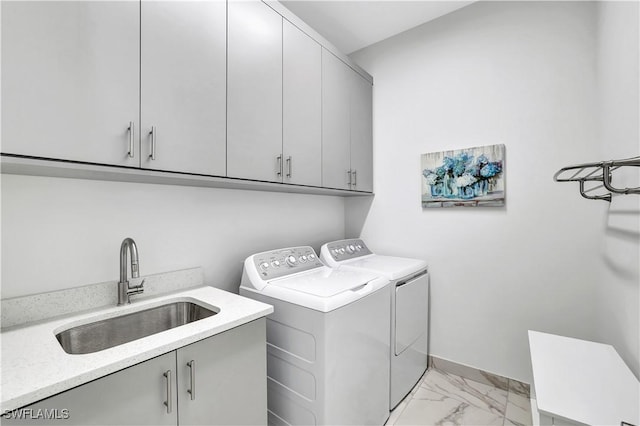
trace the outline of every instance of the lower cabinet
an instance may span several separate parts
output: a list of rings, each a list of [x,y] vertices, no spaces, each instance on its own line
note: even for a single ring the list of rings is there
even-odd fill
[[[266,374],[266,343],[265,318],[253,322],[179,349],[177,355],[178,423],[182,425],[200,424],[205,425],[258,425],[267,423]]]
[[[266,342],[265,319],[262,318],[109,375],[9,413],[0,420],[3,425],[22,424],[107,425],[258,425],[267,423],[266,375]]]

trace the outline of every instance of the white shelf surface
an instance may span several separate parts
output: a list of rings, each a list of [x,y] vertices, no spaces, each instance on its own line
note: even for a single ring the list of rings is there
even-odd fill
[[[622,421],[640,426],[640,383],[612,346],[603,344],[528,330],[537,406],[540,413],[556,418],[589,425],[620,425]]]
[[[355,196],[370,196],[374,193],[362,191],[308,186],[284,183],[266,182],[262,181],[185,173],[87,163],[71,161],[40,158],[22,157],[9,154],[2,154],[0,161],[0,171],[4,174],[26,175],[93,180],[186,186],[263,191],[348,197]]]

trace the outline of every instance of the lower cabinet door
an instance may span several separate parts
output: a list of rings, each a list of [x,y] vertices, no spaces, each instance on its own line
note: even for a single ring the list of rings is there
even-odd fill
[[[72,389],[9,413],[0,419],[3,425],[23,424],[104,425],[175,425],[177,421],[177,411],[175,389],[175,374],[176,352],[171,352]],[[169,396],[170,408],[166,405]]]
[[[266,374],[266,332],[265,319],[263,318],[177,350],[177,368],[179,375],[178,385],[179,425],[267,425]]]

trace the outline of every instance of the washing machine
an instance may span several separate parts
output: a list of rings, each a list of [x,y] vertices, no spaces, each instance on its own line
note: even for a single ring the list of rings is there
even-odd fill
[[[312,247],[304,246],[274,250],[255,254],[245,260],[240,289],[241,295],[273,305],[275,310],[267,319],[267,373],[268,423],[275,425],[309,425],[322,424],[383,425],[389,416],[388,403],[390,348],[390,303],[389,280],[373,272],[361,270],[335,270],[324,265]]]
[[[353,270],[369,272],[387,277],[390,281],[391,310],[390,361],[390,377],[389,410],[394,409],[410,391],[419,380],[428,367],[428,313],[429,279],[426,261],[415,259],[378,255],[373,253],[361,239],[347,239],[324,244],[321,248],[321,259],[325,264],[338,270]]]

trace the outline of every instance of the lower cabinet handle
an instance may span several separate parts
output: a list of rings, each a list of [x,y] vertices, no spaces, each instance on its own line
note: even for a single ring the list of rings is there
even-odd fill
[[[290,156],[288,156],[286,160],[287,164],[287,169],[288,171],[286,177],[291,178],[292,174],[292,157]]]
[[[151,137],[151,150],[149,156],[150,160],[155,160],[156,158],[156,135],[157,131],[155,126],[152,126],[150,131],[149,134]]]
[[[190,395],[190,400],[195,400],[196,395],[195,392],[195,362],[196,361],[192,360],[187,363],[187,365],[190,369],[190,377],[191,387],[187,391]]]
[[[129,142],[128,155],[130,158],[134,158],[135,153],[134,152],[134,123],[132,120],[129,124],[128,130],[129,134]]]
[[[278,155],[280,156],[277,156],[277,176],[280,177],[282,176],[283,165],[282,164],[282,155]]]
[[[350,170],[347,171],[348,179],[348,186],[350,187],[352,184],[352,171]]]
[[[166,379],[166,387],[167,401],[164,402],[164,404],[167,408],[167,412],[168,414],[172,412],[172,391],[171,393],[172,383],[171,370],[167,370],[163,375]]]
[[[356,187],[357,183],[357,172],[358,171],[354,170],[352,172],[353,183],[353,187]]]

